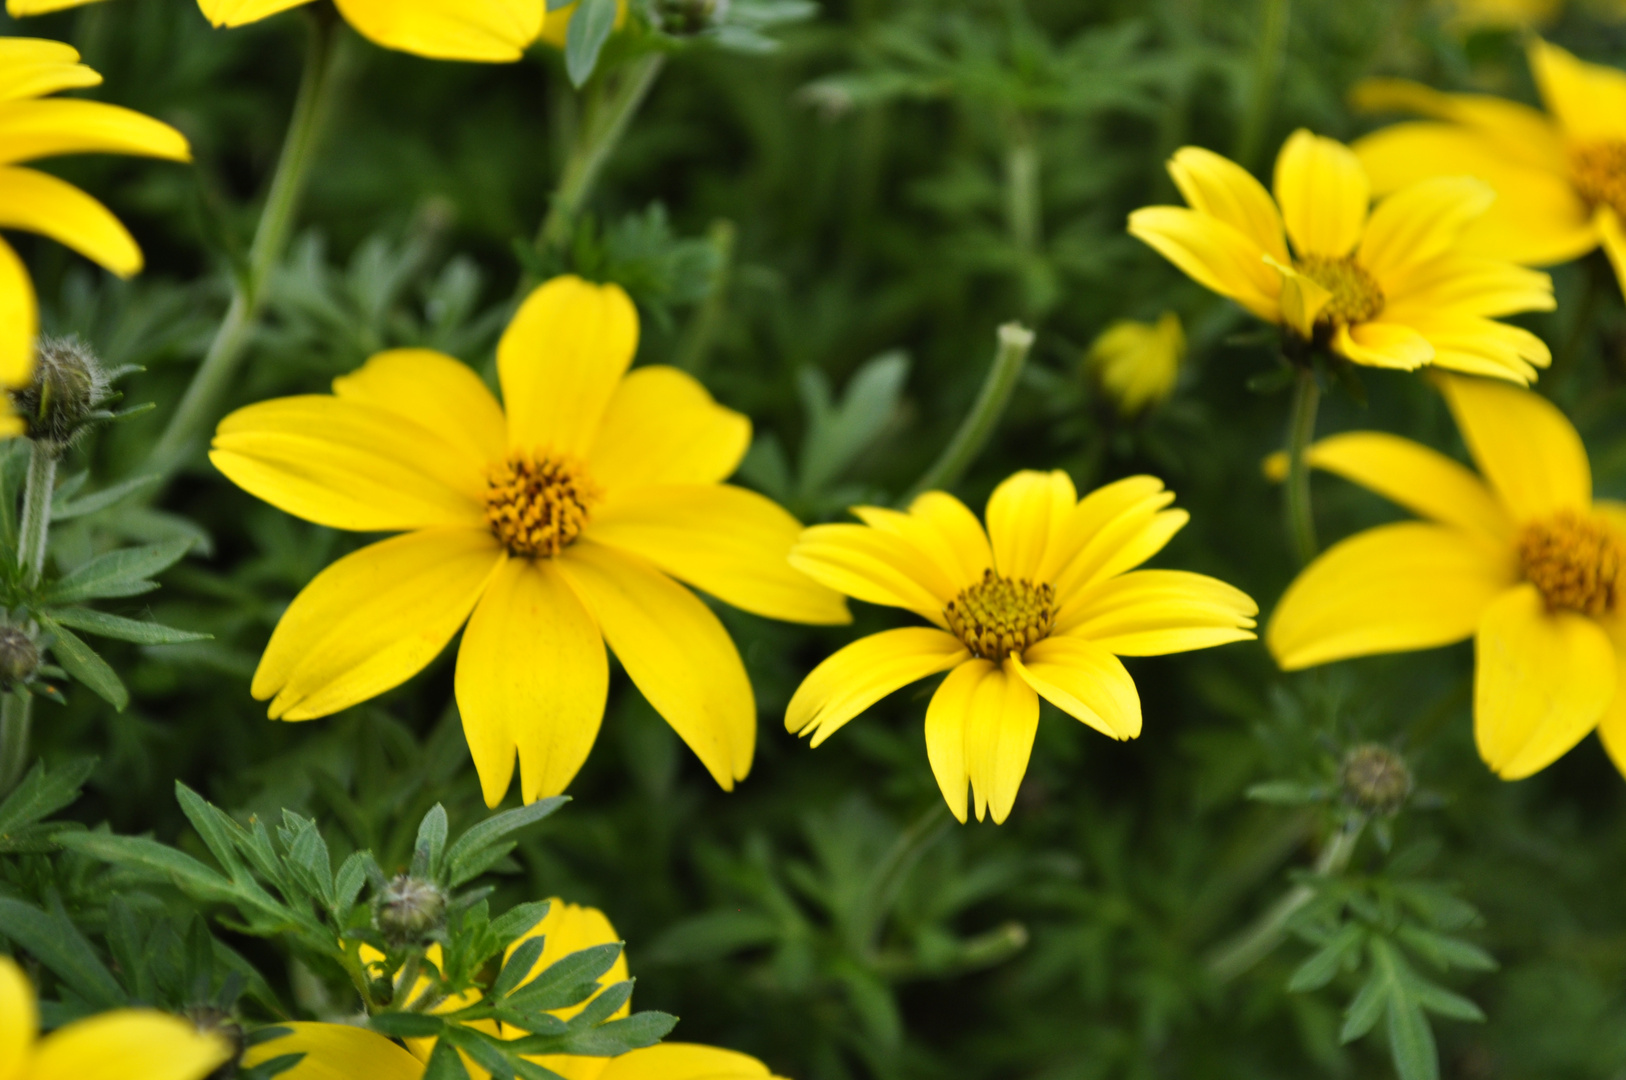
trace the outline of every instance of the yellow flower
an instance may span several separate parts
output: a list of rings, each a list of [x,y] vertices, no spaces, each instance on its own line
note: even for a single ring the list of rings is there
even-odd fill
[[[1361,109],[1414,111],[1437,119],[1392,125],[1356,141],[1354,148],[1379,191],[1392,190],[1437,175],[1471,173],[1496,189],[1497,201],[1463,235],[1464,250],[1533,265],[1551,265],[1579,258],[1602,244],[1626,290],[1626,72],[1581,62],[1565,50],[1535,38],[1528,49],[1529,60],[1548,113],[1487,95],[1446,94],[1402,80],[1370,80],[1357,87],[1352,99]]]
[[[1430,519],[1380,526],[1344,540],[1320,556],[1291,584],[1266,628],[1266,642],[1283,669],[1294,670],[1351,657],[1437,647],[1474,637],[1476,657],[1474,712],[1477,747],[1491,769],[1507,780],[1529,776],[1556,760],[1596,727],[1619,768],[1626,773],[1626,695],[1617,695],[1617,669],[1626,670],[1626,606],[1621,603],[1626,552],[1626,505],[1593,499],[1589,461],[1577,432],[1555,406],[1532,392],[1482,380],[1442,377],[1440,384],[1481,476],[1425,446],[1385,433],[1359,432],[1330,437],[1311,446],[1309,462],[1355,481]]]
[[[1165,399],[1172,393],[1186,348],[1185,338],[1177,314],[1167,311],[1154,325],[1124,319],[1113,323],[1093,342],[1086,356],[1086,365],[1096,372],[1102,385],[1115,400],[1123,414],[1133,414]]]
[[[125,278],[142,269],[142,252],[123,225],[99,202],[64,181],[36,170],[16,167],[22,162],[67,154],[94,152],[142,155],[186,161],[191,157],[186,138],[166,124],[127,109],[90,100],[44,99],[56,91],[98,85],[102,76],[79,62],[79,54],[67,44],[36,39],[0,38],[0,227],[33,231],[62,243]],[[26,385],[31,372],[38,317],[35,293],[26,269],[13,249],[0,239],[0,386]]]
[[[561,276],[535,290],[519,309],[497,349],[506,412],[470,368],[427,349],[386,351],[334,383],[334,393],[265,401],[230,414],[219,426],[210,460],[236,484],[289,513],[329,527],[366,532],[405,532],[344,557],[317,576],[291,604],[272,636],[250,688],[277,719],[304,720],[334,713],[400,684],[428,664],[467,620],[455,676],[456,699],[487,802],[495,807],[509,787],[517,749],[525,801],[562,792],[586,758],[602,719],[608,685],[607,642],[635,684],[727,790],[750,770],[756,733],[754,697],[738,652],[717,616],[674,577],[753,614],[799,622],[834,624],[849,621],[842,597],[795,572],[785,560],[801,526],[762,495],[721,483],[735,470],[750,441],[750,420],[721,406],[689,375],[664,365],[628,370],[638,343],[637,312],[622,289]]]
[[[544,31],[544,23],[568,22],[568,15],[545,13],[546,0],[334,0],[340,12],[359,33],[383,47],[439,59],[491,62],[515,62]],[[200,9],[215,27],[235,27],[259,21],[312,0],[198,0]],[[15,18],[80,6],[97,0],[7,0],[7,12]]]
[[[1546,346],[1531,333],[1493,320],[1499,316],[1554,307],[1549,278],[1495,258],[1470,256],[1459,249],[1460,234],[1491,205],[1494,195],[1483,183],[1464,177],[1435,178],[1400,190],[1369,210],[1370,186],[1358,158],[1343,144],[1299,130],[1285,142],[1275,165],[1275,201],[1245,169],[1207,150],[1189,146],[1175,153],[1168,169],[1190,207],[1150,207],[1131,213],[1129,229],[1199,283],[1304,339],[1322,343],[1351,362],[1409,370],[1428,364],[1525,383],[1551,360]]]
[[[243,1065],[250,1068],[281,1056],[295,1054],[304,1055],[291,1069],[278,1074],[280,1080],[422,1080],[425,1064],[390,1039],[364,1028],[335,1023],[295,1022],[276,1025],[289,1029],[289,1034],[249,1047],[243,1055]]]
[[[74,1080],[115,1075],[126,1080],[201,1080],[233,1056],[229,1043],[219,1035],[203,1033],[187,1021],[152,1010],[126,1008],[73,1022],[42,1038],[38,1038],[38,1009],[32,985],[14,961],[0,954],[0,1080]]]
[[[1024,775],[1038,724],[1040,696],[1112,739],[1137,737],[1142,721],[1138,690],[1117,656],[1161,655],[1249,639],[1257,607],[1245,594],[1216,579],[1188,572],[1133,569],[1158,552],[1189,519],[1185,511],[1165,509],[1174,498],[1155,477],[1136,476],[1107,485],[1079,501],[1067,473],[1023,471],[1001,483],[986,505],[987,532],[962,502],[940,491],[923,494],[904,513],[875,507],[854,508],[864,524],[820,525],[805,530],[790,559],[810,576],[859,600],[909,609],[935,625],[889,630],[858,640],[829,657],[808,676],[789,703],[785,726],[819,743],[884,696],[919,679],[947,671],[925,714],[928,757],[947,804],[962,823],[967,819],[967,783],[973,789],[977,819],[1006,820]]]
[[[1517,28],[1553,21],[1564,7],[1564,0],[1448,0],[1443,6],[1448,8],[1452,24],[1462,29],[1491,28]]]

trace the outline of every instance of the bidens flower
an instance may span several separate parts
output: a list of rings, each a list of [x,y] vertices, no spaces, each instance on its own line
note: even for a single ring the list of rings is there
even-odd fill
[[[912,610],[935,626],[889,630],[851,643],[823,662],[806,678],[788,706],[785,726],[819,744],[882,697],[910,683],[948,670],[926,711],[925,734],[931,767],[949,807],[962,823],[967,820],[967,783],[971,785],[978,819],[1006,820],[1027,767],[1039,716],[1039,696],[1113,739],[1136,738],[1143,724],[1138,692],[1118,655],[1160,655],[1250,639],[1257,607],[1245,594],[1214,578],[1182,571],[1133,569],[1157,553],[1189,519],[1185,511],[1165,509],[1174,498],[1155,477],[1136,476],[1106,486],[1079,500],[1067,473],[1019,472],[998,486],[986,506],[987,532],[962,502],[942,492],[923,493],[904,513],[872,506],[853,509],[864,524],[820,525],[805,530],[790,560],[814,578],[859,600]]]
[[[127,230],[101,203],[63,180],[36,170],[16,167],[22,162],[67,154],[98,152],[149,156],[181,161],[191,160],[187,140],[171,126],[125,108],[87,100],[45,98],[56,91],[99,85],[102,76],[83,64],[74,48],[58,42],[23,38],[0,38],[0,228],[20,229],[51,237],[124,278],[142,269],[142,254]],[[0,239],[0,386],[17,387],[27,383],[32,371],[38,320],[36,297],[27,270],[13,249]],[[2,424],[9,435],[21,430],[18,421],[8,416]]]
[[[202,1080],[232,1057],[232,1047],[221,1035],[204,1033],[185,1020],[152,1010],[126,1009],[105,1013],[71,1023],[42,1038],[38,1038],[38,1007],[33,988],[14,960],[0,954],[0,1080],[84,1080],[88,1077],[118,1076],[127,1080]]]
[[[1626,669],[1626,577],[1626,505],[1593,499],[1588,456],[1575,430],[1555,406],[1532,392],[1480,380],[1442,377],[1440,384],[1481,476],[1429,448],[1389,434],[1362,431],[1327,438],[1309,448],[1310,464],[1348,477],[1430,520],[1379,526],[1342,541],[1314,561],[1289,587],[1267,626],[1266,643],[1284,670],[1295,670],[1345,658],[1436,647],[1474,637],[1476,657],[1474,716],[1476,743],[1485,762],[1503,779],[1522,779],[1548,766],[1596,727],[1617,766],[1626,773],[1626,695],[1619,694],[1618,672]]]
[[[1626,71],[1584,63],[1562,49],[1535,38],[1528,48],[1529,61],[1548,113],[1486,95],[1446,94],[1401,80],[1371,80],[1359,86],[1352,97],[1357,106],[1370,110],[1407,110],[1437,119],[1393,125],[1358,140],[1353,146],[1379,191],[1388,191],[1437,175],[1469,173],[1488,183],[1498,193],[1494,205],[1464,233],[1464,250],[1534,265],[1550,265],[1576,259],[1603,245],[1626,291]]]
[[[322,572],[294,599],[272,636],[251,686],[275,719],[304,720],[334,713],[398,685],[427,665],[467,620],[456,667],[456,699],[488,804],[497,805],[510,785],[517,750],[525,801],[562,792],[583,763],[602,720],[608,686],[607,641],[632,680],[727,790],[751,768],[756,730],[754,697],[738,653],[718,618],[674,577],[746,611],[791,621],[832,624],[849,620],[841,597],[790,568],[786,557],[801,528],[793,517],[763,496],[721,482],[735,470],[750,441],[750,421],[716,404],[698,381],[671,367],[628,369],[639,339],[636,311],[623,290],[562,276],[540,287],[523,304],[497,347],[503,406],[465,364],[425,349],[386,352],[334,383],[334,392],[249,405],[221,421],[210,458],[235,484],[288,512],[325,526],[367,532],[405,532],[351,554]]]
[[[1545,343],[1527,331],[1494,321],[1497,316],[1554,307],[1550,279],[1506,261],[1463,253],[1458,242],[1465,229],[1491,205],[1495,195],[1484,183],[1465,177],[1438,178],[1399,190],[1369,210],[1371,185],[1350,148],[1300,129],[1286,141],[1275,164],[1275,201],[1245,169],[1207,150],[1187,146],[1173,156],[1168,169],[1190,207],[1149,207],[1131,213],[1129,230],[1202,285],[1232,299],[1256,315],[1357,364],[1411,370],[1427,364],[1526,383],[1551,359]]]
[[[1178,316],[1173,312],[1165,312],[1155,324],[1124,320],[1113,323],[1092,343],[1086,355],[1086,366],[1096,374],[1102,386],[1114,400],[1123,414],[1133,415],[1165,399],[1172,393],[1186,349],[1185,339]]]

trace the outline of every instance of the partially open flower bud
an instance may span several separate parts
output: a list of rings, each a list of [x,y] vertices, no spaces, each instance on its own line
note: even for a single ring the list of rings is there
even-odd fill
[[[103,407],[112,397],[108,376],[87,346],[75,338],[41,338],[37,346],[36,365],[32,379],[26,387],[11,392],[13,408],[26,425],[26,436],[55,454],[61,454],[96,421],[108,417]]]
[[[656,9],[661,29],[670,34],[681,36],[697,34],[709,28],[726,13],[728,0],[657,0]]]
[[[10,691],[29,680],[38,668],[41,659],[38,645],[20,628],[8,625],[0,627],[0,691]]]
[[[1372,814],[1389,815],[1399,810],[1411,793],[1413,782],[1411,774],[1402,756],[1389,748],[1376,744],[1364,744],[1349,751],[1343,762],[1340,778],[1345,800],[1360,809]]]
[[[443,924],[447,900],[445,893],[436,883],[401,873],[388,883],[379,898],[376,913],[376,926],[392,944],[400,945],[419,940]]]

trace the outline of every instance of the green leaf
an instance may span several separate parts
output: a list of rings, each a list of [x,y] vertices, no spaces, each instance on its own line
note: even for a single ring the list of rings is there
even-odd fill
[[[567,73],[573,86],[579,89],[592,76],[601,52],[613,29],[618,12],[617,0],[584,0],[572,15],[567,30],[565,57]]]
[[[288,845],[288,862],[311,892],[328,908],[333,908],[335,898],[333,873],[330,852],[314,822],[285,811],[285,815],[297,822],[292,843]]]
[[[145,645],[163,645],[178,644],[212,639],[212,635],[185,631],[153,623],[126,618],[82,607],[48,608],[47,613],[56,623],[99,636]]]
[[[370,876],[368,864],[375,859],[370,851],[364,850],[353,853],[345,859],[335,877],[333,909],[336,915],[340,915],[356,904],[360,892]]]
[[[1478,1005],[1471,1000],[1421,977],[1414,976],[1410,988],[1418,1004],[1427,1011],[1452,1019],[1469,1022],[1484,1022],[1487,1018]]]
[[[444,1029],[445,1023],[439,1016],[410,1012],[386,1012],[373,1015],[369,1022],[372,1029],[393,1038],[417,1038],[438,1036]]]
[[[237,852],[238,846],[247,839],[247,831],[227,814],[207,801],[181,781],[175,784],[177,800],[186,816],[216,859],[232,878],[238,877],[241,864]]]
[[[56,492],[52,513],[52,521],[63,521],[97,512],[111,507],[128,498],[152,487],[162,480],[162,475],[154,473],[135,477],[77,499],[67,498],[61,488]]]
[[[146,546],[116,550],[92,559],[47,587],[43,599],[50,604],[60,604],[98,598],[135,596],[157,587],[148,579],[181,559],[192,546],[192,541],[185,538]]]
[[[1321,800],[1325,797],[1324,789],[1318,785],[1284,780],[1258,783],[1250,786],[1246,791],[1246,796],[1249,800],[1278,805],[1300,805]]]
[[[1412,999],[1395,996],[1389,1002],[1387,1028],[1393,1060],[1400,1080],[1439,1080],[1438,1050],[1431,1028],[1421,1008]]]
[[[77,993],[98,1008],[111,1008],[128,1003],[125,993],[102,962],[89,942],[59,906],[50,913],[21,900],[0,896],[0,934],[32,955]]]
[[[43,627],[53,635],[54,639],[50,649],[67,673],[122,712],[129,702],[128,691],[112,668],[82,640],[50,617],[38,611],[36,616]]]
[[[415,843],[411,869],[412,876],[424,879],[438,879],[448,832],[447,814],[442,804],[436,803],[422,819]]]
[[[490,924],[489,932],[498,943],[498,948],[503,948],[536,926],[545,918],[549,908],[549,902],[544,900],[520,904],[506,912]]]
[[[613,943],[583,949],[567,955],[546,968],[533,979],[514,992],[507,1002],[510,1007],[532,1012],[545,1012],[570,1006],[585,1000],[598,990],[598,980],[611,969],[622,950],[621,944]]]
[[[421,1080],[469,1080],[468,1074],[457,1051],[450,1041],[444,1039],[437,1042]],[[409,1014],[387,1014],[395,1016],[411,1015]],[[375,1016],[374,1022],[375,1028],[379,1018]]]
[[[237,901],[243,899],[243,892],[234,883],[190,856],[149,838],[117,836],[98,832],[65,834],[60,841],[62,846],[115,865],[147,871],[166,879],[195,899],[215,901]]]
[[[456,840],[446,852],[449,884],[454,888],[467,882],[480,873],[481,869],[473,869],[482,852],[513,832],[542,820],[569,801],[568,796],[556,796],[536,801],[523,807],[497,814],[472,827]]]
[[[1500,966],[1487,951],[1469,942],[1415,926],[1407,925],[1400,928],[1397,935],[1408,947],[1441,969],[1454,968],[1476,971],[1494,971]]]
[[[0,850],[4,850],[5,842],[23,828],[37,823],[76,801],[85,782],[96,765],[96,758],[83,757],[74,759],[52,771],[48,771],[44,761],[37,762],[20,783],[0,805]]]
[[[505,998],[532,972],[544,949],[546,941],[544,936],[536,936],[521,943],[506,960],[491,988],[491,997],[498,999]]]
[[[653,1045],[667,1035],[677,1023],[677,1017],[659,1011],[642,1011],[620,1020],[613,1021],[564,1037],[560,1052],[593,1056],[614,1056]]]
[[[1375,970],[1368,977],[1345,1010],[1345,1019],[1339,1034],[1340,1044],[1346,1044],[1367,1034],[1382,1016],[1388,997],[1389,985]]]
[[[1328,943],[1302,963],[1294,972],[1287,985],[1289,992],[1303,992],[1321,988],[1333,979],[1360,950],[1366,939],[1366,929],[1358,923],[1351,923],[1344,926]]]

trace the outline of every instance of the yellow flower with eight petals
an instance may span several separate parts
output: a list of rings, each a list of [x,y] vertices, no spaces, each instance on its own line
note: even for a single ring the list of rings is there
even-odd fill
[[[1497,258],[1470,256],[1459,249],[1462,232],[1491,205],[1495,195],[1485,184],[1467,177],[1443,177],[1408,186],[1369,209],[1371,186],[1359,160],[1347,146],[1300,129],[1285,142],[1275,165],[1274,200],[1246,170],[1210,151],[1186,146],[1172,157],[1168,170],[1190,207],[1148,207],[1130,214],[1129,230],[1202,285],[1232,299],[1262,319],[1281,325],[1302,340],[1317,342],[1356,364],[1411,370],[1427,364],[1526,383],[1551,359],[1545,343],[1525,330],[1495,321],[1499,316],[1554,307],[1550,279]]]
[[[182,161],[191,160],[187,140],[170,126],[128,109],[95,101],[45,98],[58,91],[99,85],[102,76],[79,62],[79,53],[64,43],[36,39],[0,38],[0,227],[28,230],[54,239],[125,278],[142,269],[141,249],[116,217],[92,197],[60,179],[35,170],[17,167],[21,162],[67,154],[98,152],[149,156]],[[26,269],[12,248],[0,239],[0,386],[24,386],[31,374],[38,317],[35,293]]]
[[[273,634],[250,688],[277,719],[302,720],[332,714],[402,683],[429,663],[467,620],[456,668],[455,693],[487,803],[496,806],[510,785],[517,750],[525,801],[562,792],[581,766],[600,726],[608,689],[607,641],[634,683],[726,790],[749,772],[757,719],[752,691],[737,651],[718,618],[674,577],[751,613],[798,622],[832,624],[849,621],[842,597],[794,571],[785,560],[801,526],[762,495],[722,483],[738,466],[750,439],[750,420],[717,404],[697,381],[676,369],[654,365],[628,371],[638,340],[637,312],[623,290],[562,276],[540,287],[523,303],[497,347],[503,406],[467,366],[427,349],[386,352],[334,383],[334,393],[270,400],[238,410],[220,423],[210,460],[237,485],[288,512],[331,528],[401,533],[338,560],[294,599]]]
[[[42,1038],[38,1038],[38,1008],[33,988],[13,959],[0,954],[0,1080],[71,1080],[116,1075],[131,1080],[201,1080],[232,1057],[231,1046],[221,1035],[203,1033],[186,1020],[148,1009],[122,1009],[75,1021]]]
[[[1005,821],[1026,770],[1039,718],[1039,696],[1113,739],[1135,738],[1143,725],[1138,692],[1118,656],[1162,655],[1249,639],[1257,606],[1242,592],[1214,578],[1183,571],[1133,569],[1157,553],[1189,519],[1185,511],[1166,509],[1173,497],[1156,478],[1140,475],[1109,484],[1080,500],[1067,473],[1017,472],[995,489],[986,507],[987,530],[961,501],[940,491],[922,494],[905,513],[872,506],[853,509],[864,524],[819,525],[805,531],[790,560],[810,576],[859,600],[909,609],[935,625],[886,631],[853,642],[824,661],[805,680],[788,705],[786,727],[819,743],[884,696],[917,680],[948,670],[926,711],[925,734],[931,767],[949,808],[962,823],[967,820],[967,783],[973,789],[976,817]]]
[[[1380,526],[1346,539],[1319,556],[1290,586],[1267,625],[1266,642],[1283,669],[1294,670],[1345,658],[1436,647],[1474,637],[1476,655],[1474,725],[1479,752],[1490,768],[1505,779],[1519,779],[1545,768],[1596,728],[1619,768],[1626,774],[1626,702],[1617,673],[1626,669],[1626,505],[1593,499],[1589,461],[1577,432],[1555,406],[1533,392],[1474,379],[1441,377],[1440,384],[1481,476],[1430,448],[1385,433],[1359,432],[1333,436],[1310,447],[1309,463],[1347,477],[1430,519]]]
[[[1379,191],[1392,190],[1436,175],[1470,173],[1490,184],[1498,194],[1495,204],[1464,233],[1465,249],[1533,265],[1557,264],[1578,258],[1603,245],[1626,291],[1626,72],[1582,62],[1563,49],[1536,38],[1528,48],[1529,61],[1548,113],[1487,95],[1446,94],[1402,80],[1368,80],[1352,95],[1357,106],[1372,110],[1402,109],[1437,118],[1393,125],[1358,140],[1353,146]]]
[[[1124,415],[1133,415],[1168,397],[1173,391],[1186,348],[1185,338],[1178,316],[1173,312],[1165,312],[1154,325],[1123,319],[1110,325],[1093,342],[1086,355],[1086,366],[1097,373],[1102,386],[1112,397]]]

